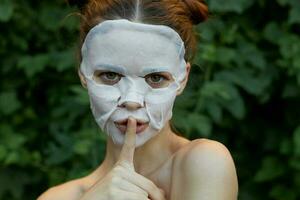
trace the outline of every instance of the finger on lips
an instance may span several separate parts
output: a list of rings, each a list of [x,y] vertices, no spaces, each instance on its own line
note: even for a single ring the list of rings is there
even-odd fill
[[[128,120],[127,124],[127,128],[126,132],[123,146],[121,150],[119,161],[120,162],[125,162],[133,166],[133,161],[135,148],[136,136],[136,121],[133,117],[129,117]]]
[[[120,173],[123,178],[128,182],[136,186],[131,189],[134,190],[143,195],[146,197],[149,195],[148,199],[155,200],[165,200],[164,194],[163,190],[162,190],[155,185],[152,181],[141,175],[135,172],[133,162],[135,148],[136,136],[136,131],[137,123],[135,119],[133,117],[129,117],[127,123],[127,129],[126,131],[124,143],[120,153],[119,164],[127,169],[129,168],[132,170],[126,170],[126,173]]]

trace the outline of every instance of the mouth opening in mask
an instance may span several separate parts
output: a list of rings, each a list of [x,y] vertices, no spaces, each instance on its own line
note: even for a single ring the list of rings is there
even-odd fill
[[[136,128],[136,134],[140,134],[146,130],[149,126],[149,121],[142,120],[138,119],[135,120],[137,121]],[[115,126],[121,131],[121,133],[125,134],[127,129],[128,117],[127,119],[116,121],[114,121]]]

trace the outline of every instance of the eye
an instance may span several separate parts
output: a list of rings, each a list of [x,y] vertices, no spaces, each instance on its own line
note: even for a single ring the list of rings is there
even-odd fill
[[[167,87],[171,81],[171,76],[165,73],[151,73],[153,74],[149,74],[145,76],[145,79],[146,81],[151,87],[156,88],[160,88]]]
[[[94,80],[98,83],[110,85],[113,85],[120,81],[120,80],[122,76],[122,75],[115,72],[107,71],[95,71],[94,76]]]

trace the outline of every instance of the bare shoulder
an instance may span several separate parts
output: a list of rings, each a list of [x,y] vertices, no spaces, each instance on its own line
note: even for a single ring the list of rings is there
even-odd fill
[[[69,199],[75,200],[79,200],[83,193],[84,189],[84,179],[82,178],[83,179],[78,179],[67,182],[50,188],[40,195],[37,200],[71,200]]]
[[[205,194],[208,199],[237,199],[238,183],[235,165],[231,154],[225,145],[217,141],[206,139],[198,139],[190,142],[181,149],[178,152],[174,159],[173,168],[173,173],[177,174],[172,185],[172,187],[181,193],[186,195],[189,194],[189,197],[185,196],[181,199],[198,199],[196,198],[206,199],[200,194]],[[185,187],[181,187],[183,183]]]
[[[178,151],[177,155],[176,155],[173,163],[182,169],[187,169],[186,173],[193,172],[194,168],[198,171],[200,167],[204,169],[211,170],[222,170],[235,170],[234,162],[230,152],[225,145],[217,141],[206,139],[198,139],[191,141],[186,145]]]
[[[217,159],[221,162],[222,161],[233,161],[231,155],[229,151],[225,145],[217,141],[208,139],[198,139],[191,141],[177,152],[176,159],[179,161],[209,161],[212,159]],[[189,162],[185,162],[183,163],[189,164]]]

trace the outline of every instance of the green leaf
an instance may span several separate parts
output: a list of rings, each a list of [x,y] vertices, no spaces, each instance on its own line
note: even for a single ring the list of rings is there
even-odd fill
[[[28,139],[24,135],[17,133],[16,132],[13,128],[12,126],[5,124],[1,125],[0,123],[0,129],[1,139],[0,144],[2,143],[5,147],[5,148],[11,152],[18,151],[18,150],[23,148],[24,146],[24,145]]]
[[[262,51],[258,49],[255,45],[244,40],[240,40],[238,44],[238,50],[237,50],[239,57],[236,63],[238,64],[240,63],[240,59],[244,60],[244,63],[247,63],[261,70],[265,68],[267,64]]]
[[[80,21],[80,17],[76,14],[76,10],[72,9],[68,9],[67,8],[66,13],[74,13],[72,14],[66,15],[64,19],[63,19],[61,23],[67,30],[72,31],[78,31],[79,29]]]
[[[35,176],[31,174],[27,173],[23,173],[22,171],[18,171],[14,169],[8,168],[2,168],[0,172],[0,184],[1,186],[0,191],[0,195],[4,196],[10,194],[11,194],[11,199],[20,199],[24,198],[24,194],[25,186],[29,184],[33,180]]]
[[[280,51],[281,55],[286,59],[292,59],[300,54],[300,38],[297,36],[293,34],[289,34],[284,37],[279,39]]]
[[[8,152],[7,151],[6,147],[5,146],[0,144],[0,162],[1,162],[5,159]]]
[[[290,188],[286,186],[282,185],[277,185],[273,187],[269,195],[270,195],[271,198],[275,200],[295,200],[297,199],[297,195],[295,191],[294,191]]]
[[[83,139],[85,140],[80,140],[75,143],[73,149],[75,153],[82,155],[86,155],[89,151],[92,144],[92,141],[87,139]]]
[[[293,97],[295,98],[300,95],[300,93],[299,86],[292,83],[287,83],[285,86],[282,94],[282,98],[289,98]]]
[[[292,151],[292,143],[290,139],[286,138],[287,139],[283,139],[280,144],[280,153],[284,155],[290,155],[290,154]]]
[[[210,10],[218,12],[231,12],[229,11],[235,12],[240,14],[241,13],[248,8],[253,5],[254,1],[255,0],[238,0],[240,1],[232,0],[226,0],[226,2],[225,2],[222,0],[208,0],[207,2],[209,6]]]
[[[70,87],[71,91],[77,96],[75,98],[77,102],[83,105],[89,105],[90,103],[88,94],[86,89],[82,87],[83,86],[76,84],[78,85],[74,85]]]
[[[201,54],[200,59],[202,59],[208,61],[215,62],[216,52],[217,50],[215,45],[211,44],[208,44],[204,45],[204,43],[201,47]]]
[[[190,115],[188,114],[190,113],[183,109],[174,108],[174,115],[172,117],[172,125],[173,123],[176,127],[178,129],[185,135],[183,136],[189,137],[190,135],[190,126],[189,128],[190,123],[186,123],[184,119],[186,119],[186,116]]]
[[[300,126],[297,128],[296,128],[293,134],[294,152],[296,156],[297,155],[300,156]]]
[[[283,6],[287,5],[290,1],[291,0],[277,0],[278,3],[282,6]]]
[[[215,81],[211,81],[204,84],[200,92],[202,97],[209,98],[221,98],[225,100],[230,100],[232,99],[231,95],[227,92],[227,84],[225,83]]]
[[[223,112],[222,114],[222,109],[220,105],[216,102],[211,100],[211,101],[206,102],[205,107],[208,113],[215,123],[220,123],[222,121],[222,117],[224,116],[222,116]]]
[[[236,51],[234,49],[225,47],[218,47],[216,50],[215,61],[219,63],[222,63],[223,65],[227,63],[228,64],[235,59],[236,59]]]
[[[229,83],[233,83],[241,87],[250,94],[258,96],[263,94],[264,93],[266,89],[271,83],[270,77],[267,77],[263,75],[260,77],[255,76],[254,70],[250,69],[242,68],[235,68],[237,69],[229,70],[222,70],[215,74],[215,79],[219,81],[223,81]]]
[[[285,167],[284,167],[282,162],[277,158],[272,156],[273,157],[268,156],[263,159],[263,162],[261,167],[257,172],[254,178],[255,181],[258,182],[264,182],[271,181],[277,178],[282,176],[285,172]]]
[[[289,162],[289,166],[294,169],[296,170],[300,170],[300,157],[298,156],[294,156],[290,158]]]
[[[238,91],[234,86],[230,85],[228,85],[227,91],[230,95],[232,99],[233,100],[227,101],[220,100],[220,101],[224,108],[228,110],[235,118],[240,120],[243,119],[246,113],[245,105],[243,100]]]
[[[230,112],[234,117],[238,119],[242,119],[245,115],[245,111],[246,113],[244,102],[239,93],[237,89],[231,84],[225,82],[219,81],[214,81],[210,82],[207,82],[203,87],[200,93],[201,94],[201,98],[205,98],[207,102],[208,101],[215,100],[222,107]]]
[[[278,44],[279,42],[279,38],[283,38],[285,36],[283,31],[276,22],[270,22],[270,24],[269,22],[265,28],[264,28],[263,32],[264,38],[271,42],[275,44]]]
[[[63,24],[63,18],[67,16],[66,15],[67,13],[63,9],[55,7],[56,6],[44,6],[40,11],[39,17],[38,19],[40,22],[46,29],[50,31],[57,30],[61,25],[62,22]]]
[[[195,113],[193,113],[189,115],[188,114],[187,121],[190,131],[198,131],[198,134],[201,136],[205,137],[209,137],[211,133],[212,129],[212,125],[211,120],[207,117],[206,116]]]
[[[292,0],[291,3],[291,8],[289,13],[289,17],[288,20],[290,24],[300,23],[300,1],[296,0]]]
[[[42,71],[46,66],[49,61],[50,61],[49,56],[48,54],[38,54],[34,56],[24,56],[19,59],[18,63],[18,67],[24,70],[26,74],[29,78]]]
[[[9,21],[13,15],[14,7],[13,2],[10,0],[0,0],[0,21],[5,22]]]
[[[18,99],[15,91],[6,91],[8,92],[4,92],[0,93],[0,113],[2,113],[6,115],[10,114],[14,112],[21,107],[21,104]]]
[[[75,64],[74,60],[75,54],[73,49],[72,48],[65,51],[61,51],[55,52],[50,55],[51,63],[51,67],[52,67],[56,69],[60,72],[61,72],[68,69],[75,68]]]
[[[6,157],[4,163],[6,165],[17,164],[20,159],[20,157],[18,153],[14,151],[10,152],[9,152]]]

